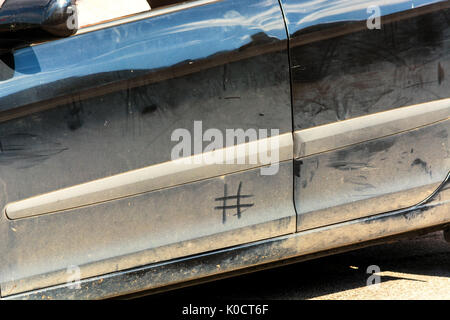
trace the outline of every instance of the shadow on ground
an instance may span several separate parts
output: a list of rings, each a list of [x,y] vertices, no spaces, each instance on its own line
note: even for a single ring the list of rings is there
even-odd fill
[[[410,298],[405,291],[415,291],[413,298],[424,299],[430,298],[437,299],[447,299],[450,292],[450,244],[444,241],[442,231],[416,238],[403,240],[394,243],[379,245],[345,253],[277,268],[172,291],[142,298],[151,300],[166,299],[198,299],[202,300],[257,299],[382,299]],[[376,294],[369,290],[366,284],[369,276],[367,268],[373,265],[378,265],[381,271],[381,284],[384,291]],[[427,291],[433,292],[436,296],[430,295]]]

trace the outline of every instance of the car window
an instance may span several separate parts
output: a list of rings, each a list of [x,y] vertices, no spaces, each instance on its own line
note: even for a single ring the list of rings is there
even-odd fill
[[[78,24],[80,28],[92,25],[111,20],[129,15],[151,10],[151,8],[147,0],[113,0],[115,1],[107,0],[78,0],[76,1],[78,12]]]
[[[189,2],[189,0],[113,0],[115,1],[107,0],[76,0],[78,11],[78,24],[79,28],[82,28],[109,21],[130,15],[165,7],[185,2]],[[0,4],[5,0],[0,0]]]
[[[175,4],[188,1],[189,0],[148,0],[148,1],[152,8],[157,8],[161,7]]]

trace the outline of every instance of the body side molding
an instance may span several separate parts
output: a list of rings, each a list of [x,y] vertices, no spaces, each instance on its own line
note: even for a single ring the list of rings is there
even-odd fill
[[[176,186],[187,183],[270,165],[270,163],[266,163],[257,154],[260,147],[266,147],[270,153],[279,152],[279,161],[281,162],[292,159],[292,133],[287,133],[277,136],[258,140],[214,151],[166,162],[100,179],[11,203],[6,205],[5,212],[8,218],[13,220],[62,211],[136,195],[143,193]],[[223,163],[219,164],[213,163],[208,164],[207,158],[215,152],[221,152],[224,156],[230,153],[234,156],[232,164]],[[252,158],[258,161],[251,161]]]
[[[417,128],[450,118],[450,99],[443,99],[426,103],[395,109],[374,114],[350,119],[302,130],[298,130],[294,132],[294,158],[300,158],[345,147],[351,145],[388,136]]]

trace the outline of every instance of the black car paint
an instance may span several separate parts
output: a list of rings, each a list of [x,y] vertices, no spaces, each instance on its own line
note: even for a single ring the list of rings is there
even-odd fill
[[[371,28],[373,13],[369,8],[374,2],[368,1],[351,2],[343,0],[331,1],[281,0],[289,35],[294,131],[307,129],[408,106],[444,99],[450,97],[450,83],[446,75],[450,62],[450,1],[419,1],[405,0],[379,4],[379,28]],[[424,177],[433,171],[438,182],[442,182],[450,168],[444,165],[449,141],[447,132],[448,124],[443,123],[440,129],[427,128],[422,131],[444,130],[444,136],[433,137],[434,152],[428,148],[429,134],[415,137],[412,130],[409,142],[397,135],[367,143],[362,143],[297,160],[297,168],[295,180],[295,201],[298,217],[298,231],[319,226],[326,220],[329,224],[358,217],[353,211],[376,214],[411,205],[408,201],[420,202],[426,194],[410,192],[408,198],[372,202],[376,198],[415,188]],[[412,147],[421,158],[409,160],[397,154],[409,152]],[[305,215],[314,215],[315,224],[303,223]],[[422,168],[424,164],[435,162],[435,166]],[[348,212],[340,219],[338,212]],[[376,151],[369,150],[371,145],[376,146]]]
[[[8,202],[140,167],[170,160],[170,130],[181,125],[187,127],[195,120],[203,120],[206,126],[222,129],[229,127],[252,128],[280,128],[280,134],[448,96],[446,70],[448,51],[443,44],[448,38],[448,8],[395,21],[395,13],[413,11],[412,1],[405,1],[405,7],[384,8],[383,16],[394,14],[394,21],[383,24],[383,30],[366,30],[364,19],[356,19],[350,5],[347,17],[337,21],[332,17],[297,30],[294,22],[302,20],[289,4],[303,4],[309,1],[280,0],[287,23],[288,37],[277,1],[269,2],[224,0],[210,5],[173,13],[21,49],[5,56],[0,67],[5,79],[0,88],[0,174],[3,184],[1,208]],[[144,276],[154,271],[141,269],[88,280],[83,284],[93,297],[104,297],[146,288],[153,278]],[[399,79],[412,87],[401,85],[394,96],[383,79],[398,81],[398,73],[389,79],[392,66],[407,70],[408,79]],[[318,41],[308,41],[311,34],[327,34],[330,30],[345,29],[349,26],[357,31]],[[416,67],[422,64],[420,58],[435,66],[433,81],[423,80]],[[14,233],[9,232],[0,234],[2,245],[14,246]],[[400,218],[410,213],[418,214],[427,208],[413,207],[395,212]],[[241,27],[248,19],[260,19],[259,29]],[[177,276],[169,273],[180,267],[176,262],[162,279],[164,283]],[[130,289],[125,280],[135,276],[140,285]],[[50,291],[48,297],[65,297],[66,292]],[[105,285],[95,292],[97,285],[105,280],[114,282],[114,286]],[[206,33],[209,40],[199,47],[198,42]],[[273,251],[272,244],[266,244],[261,253]],[[202,265],[198,268],[212,268],[201,256]],[[448,1],[436,1],[438,6],[448,5]],[[420,159],[412,166],[421,166],[425,160]],[[345,79],[349,73],[355,78],[350,82]],[[291,114],[291,84],[293,104],[293,118]],[[231,12],[227,18],[220,15],[225,11]],[[222,256],[210,261],[224,261]],[[19,260],[7,262],[11,267]],[[351,91],[342,90],[350,84]],[[382,98],[389,102],[377,104]],[[41,183],[31,185],[32,179]],[[229,259],[236,259],[237,251]]]
[[[211,128],[277,128],[281,134],[291,131],[289,74],[286,33],[277,1],[260,2],[251,0],[244,5],[238,1],[224,1],[173,13],[21,49],[14,52],[14,76],[2,82],[0,89],[0,131],[1,143],[6,146],[11,145],[11,139],[21,137],[20,147],[0,154],[0,174],[5,186],[4,195],[0,200],[1,208],[8,202],[150,165],[169,161],[172,147],[171,132],[178,127],[191,129],[194,120],[202,120],[204,129]],[[249,19],[259,26],[240,27]],[[42,182],[38,184],[27,183],[31,178]],[[229,12],[230,17],[223,17],[223,12]]]
[[[294,131],[402,107],[450,97],[450,83],[446,78],[446,71],[450,62],[450,52],[448,44],[450,37],[450,5],[448,1],[399,1],[392,4],[388,2],[380,6],[380,29],[368,29],[367,22],[373,14],[365,9],[371,5],[371,1],[359,2],[352,5],[347,1],[314,1],[282,0],[290,38],[290,52],[292,76]],[[336,14],[340,10],[345,13]]]
[[[250,1],[224,0],[76,35],[15,50],[10,57],[14,61],[1,65],[3,73],[11,76],[2,81],[0,88],[0,143],[6,148],[0,154],[1,208],[10,202],[171,160],[171,132],[177,128],[191,129],[194,121],[201,120],[204,128],[279,129],[281,135],[292,131],[287,35],[278,1]],[[87,251],[101,250],[107,242],[116,243],[118,234],[111,234],[108,223],[114,224],[115,220],[104,221],[100,217],[96,226],[84,219],[85,229],[78,230],[70,223],[59,214],[12,221],[2,214],[0,221],[0,251],[9,253],[0,263],[3,283],[39,273],[43,256],[49,255],[47,262],[55,272],[70,259],[77,257],[83,260],[80,265],[97,262]],[[56,231],[51,235],[37,239],[32,235],[39,230],[65,230],[63,239],[57,240]],[[82,236],[95,227],[97,239]],[[116,210],[121,220],[125,214]],[[82,237],[77,245],[72,239]],[[56,250],[63,253],[52,256]]]

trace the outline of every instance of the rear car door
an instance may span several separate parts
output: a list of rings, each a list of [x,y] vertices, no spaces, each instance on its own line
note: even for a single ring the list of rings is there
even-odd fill
[[[448,73],[450,66],[450,1],[401,0],[397,1],[338,1],[280,0],[286,17],[290,41],[290,59],[292,68],[295,175],[294,199],[298,216],[297,232],[413,206],[431,196],[450,172],[450,119],[450,84]]]
[[[295,232],[296,217],[292,199],[292,132],[290,82],[286,30],[278,1],[197,0],[165,6],[163,1],[155,1],[151,11],[80,29],[74,36],[19,48],[2,56],[2,79],[0,83],[0,205],[3,209],[0,219],[0,249],[1,295],[5,296],[72,281],[72,271],[76,269],[81,279],[148,264],[155,263]],[[231,163],[201,162],[215,138],[227,137],[227,129],[242,129],[230,133],[232,143],[222,143],[225,153],[230,154]],[[263,143],[267,146],[269,159],[252,158]],[[264,169],[277,168],[272,174],[264,174]],[[186,159],[174,159],[173,154]]]

